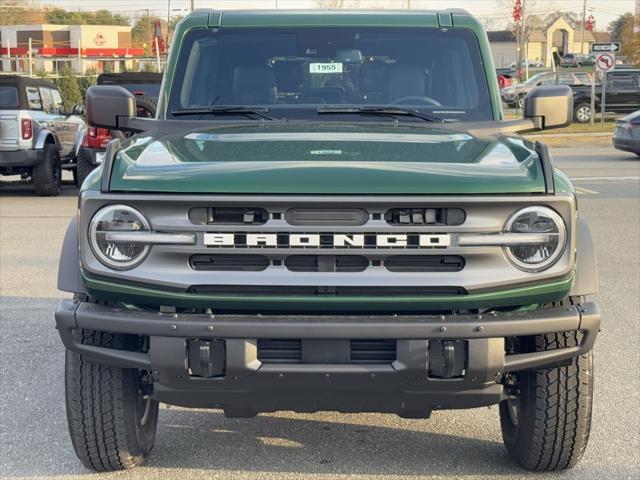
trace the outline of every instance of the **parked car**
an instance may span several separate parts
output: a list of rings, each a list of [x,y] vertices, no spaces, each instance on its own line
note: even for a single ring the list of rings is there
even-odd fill
[[[612,139],[614,147],[617,149],[634,153],[640,157],[640,110],[635,112],[622,118],[616,120],[614,133]]]
[[[621,70],[615,70],[606,75],[606,96],[605,109],[606,113],[630,113],[634,112],[640,108],[640,69],[625,69]],[[591,86],[583,85],[569,85],[574,93],[574,121],[581,123],[588,123],[591,119],[592,114],[591,107]],[[598,82],[595,87],[595,101],[596,113],[601,112],[602,83]]]
[[[543,72],[532,76],[527,81],[501,89],[501,98],[508,106],[522,108],[523,104],[523,99],[529,91],[538,86],[545,85],[591,85],[591,74],[587,72]]]
[[[101,74],[97,79],[97,85],[108,85],[121,86],[135,95],[138,117],[155,117],[160,86],[163,74],[150,72],[127,72],[120,73]],[[77,175],[78,181],[81,185],[88,175],[103,161],[107,144],[112,138],[112,133],[108,129],[92,127],[90,126],[83,138],[77,161]],[[124,133],[116,131],[113,134],[125,139]]]
[[[62,169],[75,170],[75,163],[85,130],[85,124],[82,118],[83,106],[77,105],[69,112],[56,85],[50,81],[12,75],[0,76],[0,175],[19,175],[32,181],[36,194],[44,196],[54,196],[59,194],[62,182]]]
[[[593,54],[583,54],[585,55],[580,54],[582,55],[577,55],[577,58],[578,66],[582,67],[587,66],[591,66],[595,65],[595,55]]]
[[[487,35],[480,21],[457,9],[424,12],[334,11],[196,11],[176,26],[160,98],[165,102],[155,119],[135,118],[131,92],[100,84],[87,91],[87,119],[90,125],[143,132],[109,151],[99,175],[91,174],[82,185],[78,207],[65,236],[59,268],[59,289],[75,296],[59,302],[55,315],[57,330],[66,349],[65,397],[71,445],[87,469],[117,470],[140,465],[154,446],[161,403],[223,410],[228,417],[248,417],[283,410],[393,413],[408,418],[428,418],[433,410],[473,408],[498,404],[503,440],[510,455],[526,469],[549,471],[574,467],[587,447],[592,416],[593,352],[602,317],[593,295],[599,290],[593,243],[569,179],[555,167],[547,147],[515,133],[569,125],[572,93],[566,85],[543,85],[526,95],[527,119],[503,120]],[[380,446],[420,450],[420,444]],[[211,423],[202,413],[197,425]]]
[[[561,57],[560,66],[560,67],[565,68],[579,67],[578,57],[577,55],[570,53],[566,54],[565,54]]]

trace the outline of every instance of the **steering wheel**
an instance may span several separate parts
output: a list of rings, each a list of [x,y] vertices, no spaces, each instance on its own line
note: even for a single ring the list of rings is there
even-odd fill
[[[416,103],[437,106],[442,106],[442,104],[436,100],[430,97],[424,96],[405,96],[407,97],[402,97],[394,100],[389,103],[392,105],[415,105]]]

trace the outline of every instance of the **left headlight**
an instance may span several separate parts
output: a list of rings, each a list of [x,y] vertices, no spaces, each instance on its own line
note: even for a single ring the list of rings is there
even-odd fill
[[[504,228],[507,233],[540,235],[540,239],[527,244],[514,245],[506,247],[506,251],[509,258],[517,267],[525,271],[534,272],[545,270],[555,264],[564,251],[567,239],[565,223],[560,215],[552,209],[542,206],[531,206],[520,210],[511,217]]]
[[[89,241],[94,254],[101,262],[109,268],[123,270],[132,268],[143,261],[151,246],[135,242],[109,239],[109,233],[117,232],[121,233],[132,232],[150,232],[150,224],[142,214],[134,208],[124,205],[112,205],[103,208],[96,213],[91,221],[89,228]]]

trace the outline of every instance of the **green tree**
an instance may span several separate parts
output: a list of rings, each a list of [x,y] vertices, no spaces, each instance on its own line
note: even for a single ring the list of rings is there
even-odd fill
[[[90,86],[95,85],[96,83],[98,73],[95,69],[89,67],[85,72],[84,76],[78,78],[78,82],[81,93],[82,98],[85,99],[86,97],[86,92]]]
[[[83,97],[79,83],[77,78],[68,67],[61,72],[61,75],[55,82],[59,89],[65,104],[68,109],[75,105],[83,103]]]
[[[46,10],[46,22],[53,24],[63,24],[76,25],[80,24],[99,25],[129,25],[129,19],[121,14],[114,14],[107,10],[100,10],[93,12],[68,11],[61,8],[51,8]]]
[[[633,23],[633,17],[632,13],[629,12],[622,14],[610,23],[607,29],[608,32],[611,36],[612,41],[620,41],[626,26]]]
[[[0,0],[0,17],[1,25],[34,24],[41,24],[45,22],[45,16],[39,0]]]

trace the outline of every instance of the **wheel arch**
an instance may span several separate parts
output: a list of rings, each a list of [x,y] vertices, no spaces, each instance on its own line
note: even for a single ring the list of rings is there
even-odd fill
[[[69,223],[63,242],[61,253],[59,261],[58,272],[57,288],[62,291],[73,293],[87,293],[80,269],[80,262],[77,218],[73,217]]]
[[[42,129],[38,134],[35,145],[35,149],[44,149],[45,145],[49,143],[53,143],[59,151],[61,147],[60,144],[53,132],[47,129]]]
[[[594,242],[588,224],[580,218],[578,228],[577,256],[576,277],[570,292],[569,296],[582,296],[596,294],[599,289],[599,284],[597,260]]]

